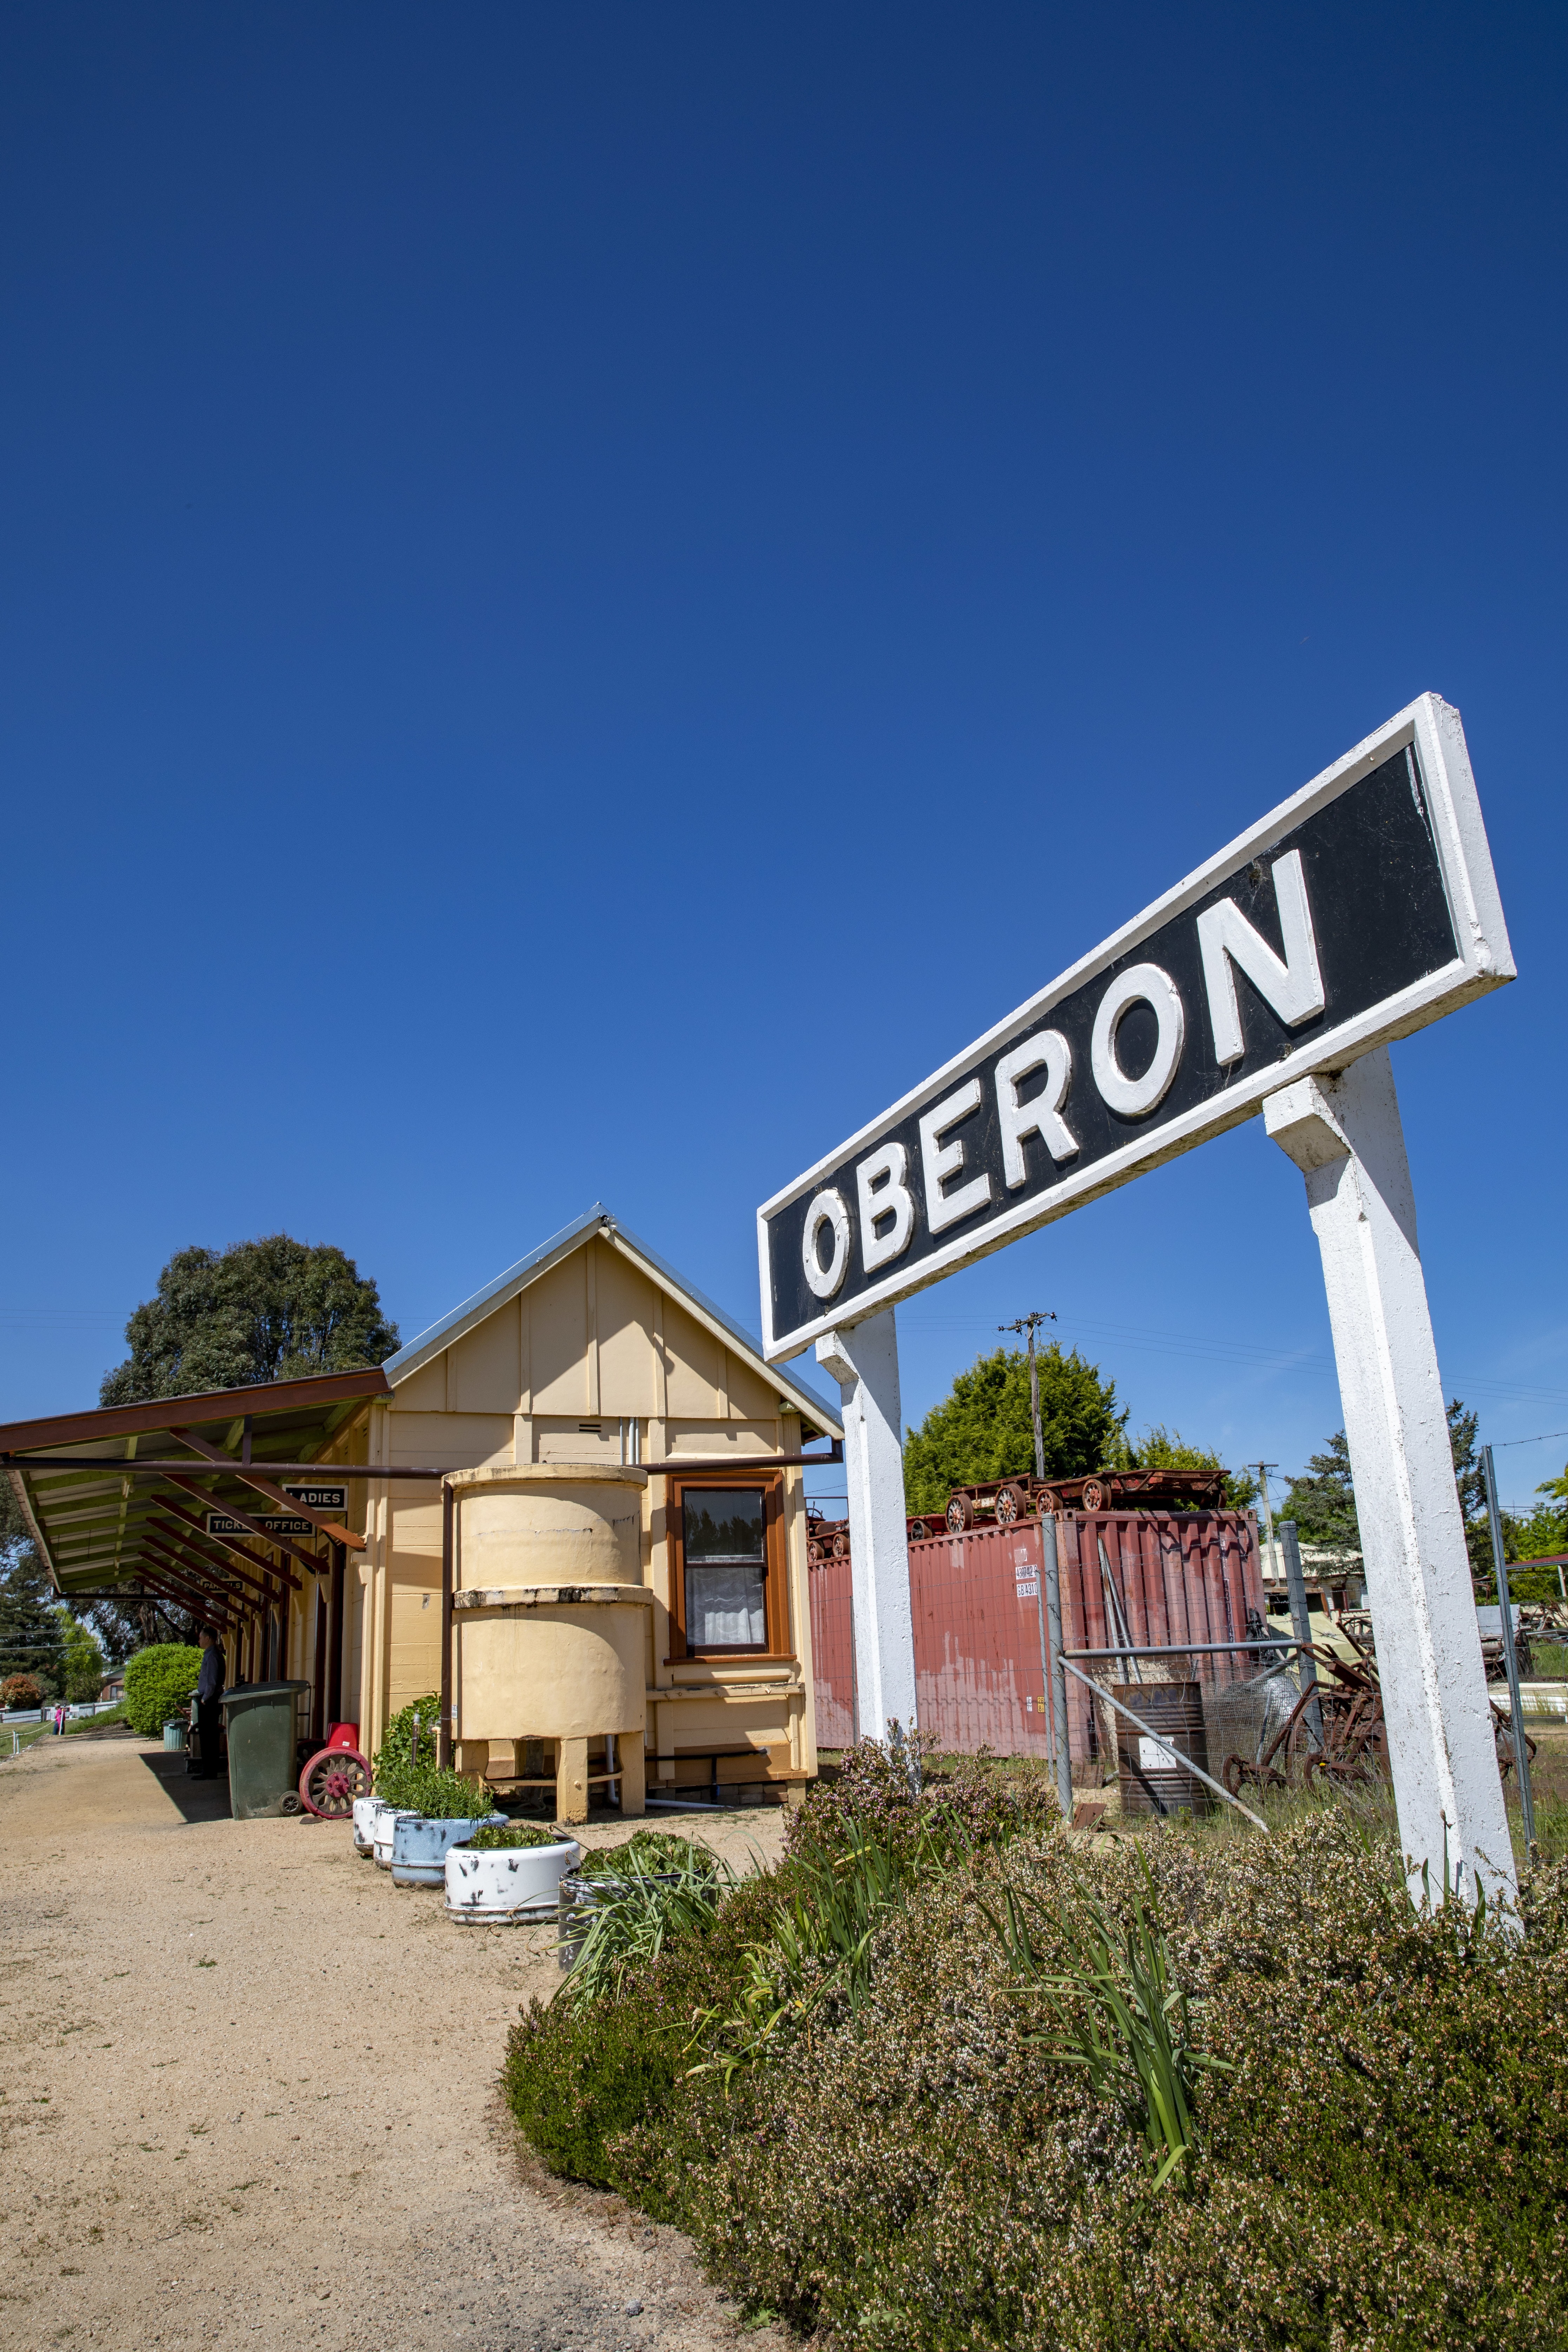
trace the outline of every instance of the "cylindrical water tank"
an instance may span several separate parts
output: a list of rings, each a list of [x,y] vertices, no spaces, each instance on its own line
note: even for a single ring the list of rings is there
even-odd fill
[[[644,1471],[597,1465],[542,1464],[456,1473],[447,1481],[455,1496],[456,1710],[462,1741],[596,1738],[606,1733],[640,1733],[644,1728],[648,1593],[641,1580]]]

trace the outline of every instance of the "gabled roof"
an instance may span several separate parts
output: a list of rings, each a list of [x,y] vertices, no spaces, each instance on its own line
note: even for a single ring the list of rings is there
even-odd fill
[[[809,1420],[812,1425],[834,1439],[844,1435],[838,1411],[784,1367],[766,1364],[758,1338],[735,1321],[616,1219],[604,1203],[596,1202],[585,1213],[521,1259],[384,1363],[381,1368],[395,1389],[595,1235],[638,1266],[649,1279]]]

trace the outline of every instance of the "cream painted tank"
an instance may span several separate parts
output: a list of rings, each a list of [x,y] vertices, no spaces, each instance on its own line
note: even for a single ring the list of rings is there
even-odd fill
[[[556,1743],[559,1817],[584,1818],[590,1778],[607,1779],[612,1753],[625,1810],[642,1811],[647,1613],[652,1597],[641,1580],[644,1472],[635,1467],[552,1463],[453,1473],[448,1480],[455,1504],[455,1711],[464,1756],[485,1745],[542,1740]],[[608,1738],[604,1772],[591,1775],[587,1746]]]

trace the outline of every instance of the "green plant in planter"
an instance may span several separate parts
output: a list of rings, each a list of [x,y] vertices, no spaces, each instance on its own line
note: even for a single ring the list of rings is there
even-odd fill
[[[434,1770],[437,1760],[437,1731],[440,1703],[438,1694],[431,1693],[412,1702],[394,1715],[387,1725],[384,1739],[372,1762],[375,1793],[402,1808],[412,1808],[416,1801],[403,1792],[421,1769]]]
[[[735,1883],[730,1868],[690,1841],[683,1841],[683,1861],[663,1853],[639,1864],[624,1859],[620,1870],[597,1878],[606,1895],[592,1907],[586,1934],[564,1989],[563,1999],[576,2011],[617,1996],[633,1972],[658,1958],[668,1942],[709,1932],[720,1895]],[[617,1852],[626,1857],[631,1843]]]
[[[429,1820],[479,1820],[494,1809],[485,1791],[475,1782],[449,1769],[422,1764],[417,1767],[393,1768],[379,1784],[377,1791],[400,1811],[414,1811]]]
[[[468,1851],[498,1851],[535,1848],[563,1843],[566,1841],[554,1831],[534,1824],[515,1822],[507,1824],[489,1823],[481,1827],[467,1843]]]
[[[584,1879],[644,1875],[661,1871],[686,1872],[693,1869],[717,1879],[724,1869],[715,1855],[699,1842],[673,1832],[642,1829],[618,1845],[595,1849],[585,1855],[574,1874]]]

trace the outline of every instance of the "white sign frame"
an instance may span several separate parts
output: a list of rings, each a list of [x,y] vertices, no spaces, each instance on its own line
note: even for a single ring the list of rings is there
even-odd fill
[[[1429,692],[1407,706],[1289,798],[1276,806],[1097,948],[762,1205],[756,1215],[764,1359],[770,1362],[788,1361],[821,1337],[860,1322],[1258,1113],[1265,1098],[1305,1077],[1343,1069],[1370,1050],[1413,1033],[1463,1003],[1511,980],[1517,974],[1458,712]],[[784,1334],[775,1333],[767,1223],[921,1104],[932,1101],[981,1057],[1000,1048],[1279,839],[1412,743],[1415,749],[1458,952],[1449,962],[1285,1055],[1058,1182],[1048,1192],[1005,1208],[987,1223],[839,1302],[826,1301],[821,1313]]]

